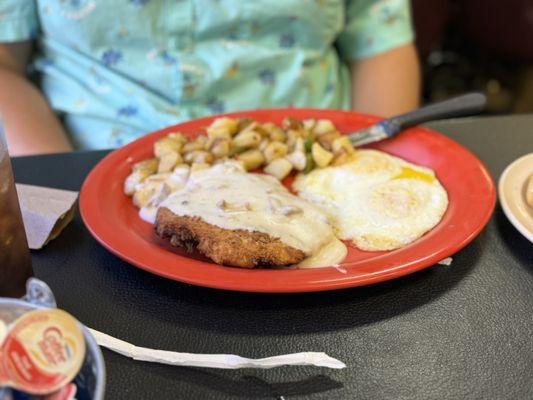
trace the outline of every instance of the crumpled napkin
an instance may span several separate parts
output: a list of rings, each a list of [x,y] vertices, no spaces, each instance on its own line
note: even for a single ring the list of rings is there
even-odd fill
[[[22,184],[16,184],[17,192],[28,243],[30,249],[39,249],[58,236],[61,231],[65,228],[72,219],[74,212],[74,207],[78,194],[77,192]]]
[[[139,347],[96,330],[88,328],[90,332],[100,346],[104,347],[130,358],[137,360],[180,366],[186,366],[203,367],[225,369],[256,368],[265,369],[289,365],[309,365],[337,369],[341,369],[347,367],[344,363],[321,352],[305,352],[281,355],[259,359],[252,359],[230,354],[201,354],[183,353]]]

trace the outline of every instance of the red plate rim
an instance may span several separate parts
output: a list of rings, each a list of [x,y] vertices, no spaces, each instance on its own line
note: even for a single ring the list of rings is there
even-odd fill
[[[404,157],[410,161],[424,165],[431,164],[432,158],[441,161],[445,155],[451,157],[452,162],[434,169],[450,196],[450,206],[439,225],[409,246],[391,252],[369,253],[368,258],[336,267],[295,270],[251,270],[226,267],[172,253],[148,239],[145,232],[149,225],[131,216],[135,210],[130,200],[122,192],[122,184],[131,164],[147,156],[154,140],[170,132],[178,130],[193,134],[209,124],[214,119],[222,116],[237,117],[250,117],[264,122],[272,120],[278,123],[283,116],[291,115],[300,119],[313,117],[331,119],[343,133],[369,125],[377,121],[379,117],[337,110],[289,108],[241,111],[205,117],[170,126],[148,134],[125,146],[115,150],[103,158],[90,172],[82,185],[79,202],[81,216],[90,233],[108,250],[132,265],[167,278],[195,285],[228,290],[269,293],[324,291],[372,284],[406,275],[428,267],[453,254],[471,242],[488,222],[495,205],[495,188],[492,178],[480,160],[464,147],[443,135],[422,127],[411,128],[395,138],[370,146]],[[409,151],[408,145],[423,153],[425,162],[417,162],[399,151],[404,147]],[[459,182],[444,183],[443,179],[452,172],[456,179],[465,177],[469,182],[467,191]],[[465,170],[465,175],[459,170],[458,161]],[[134,153],[144,154],[135,158]],[[437,147],[441,153],[435,154]]]

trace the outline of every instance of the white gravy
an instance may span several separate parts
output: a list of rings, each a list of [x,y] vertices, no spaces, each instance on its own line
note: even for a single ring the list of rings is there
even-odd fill
[[[236,163],[224,163],[205,169],[196,171],[191,174],[184,188],[173,193],[159,205],[180,216],[193,216],[202,218],[207,223],[229,230],[242,230],[262,232],[279,239],[285,244],[303,251],[308,257],[297,266],[305,268],[327,266],[335,264],[343,260],[347,252],[346,246],[336,238],[325,214],[314,205],[293,195],[276,179],[267,175],[247,173]],[[139,214],[144,220],[154,223],[156,208],[142,208]]]

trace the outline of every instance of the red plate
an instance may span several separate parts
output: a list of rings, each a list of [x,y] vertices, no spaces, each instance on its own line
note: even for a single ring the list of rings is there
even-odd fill
[[[131,264],[164,277],[192,284],[223,289],[256,292],[299,292],[338,289],[375,283],[408,274],[430,266],[458,251],[474,239],[490,218],[495,202],[495,190],[491,177],[482,164],[473,154],[449,138],[424,128],[409,129],[396,138],[378,143],[374,147],[413,162],[433,169],[449,194],[449,206],[440,224],[411,245],[390,252],[364,252],[351,247],[346,258],[339,267],[295,270],[275,270],[263,269],[251,270],[220,266],[200,257],[191,257],[161,246],[154,237],[150,225],[139,218],[130,198],[123,194],[122,187],[133,163],[152,156],[152,145],[155,140],[172,131],[180,131],[189,135],[196,135],[216,117],[212,116],[191,121],[151,133],[111,153],[99,162],[85,180],[80,195],[80,209],[83,220],[94,237],[110,251]],[[262,122],[272,121],[279,124],[287,114],[299,119],[312,118],[324,118],[332,120],[341,132],[348,133],[376,122],[376,117],[341,111],[305,109],[277,109],[240,112],[226,115],[252,118]]]

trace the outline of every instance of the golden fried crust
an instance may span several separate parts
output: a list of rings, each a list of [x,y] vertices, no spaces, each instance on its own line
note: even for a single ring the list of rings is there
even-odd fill
[[[302,251],[282,243],[278,238],[272,238],[267,234],[259,232],[251,232],[244,230],[227,230],[205,222],[200,217],[177,216],[167,208],[161,206],[157,213],[155,227],[156,234],[165,240],[169,240],[171,245],[184,248],[188,251],[195,249],[219,264],[248,268],[253,268],[259,265],[264,266],[284,266],[298,263],[306,257]]]

